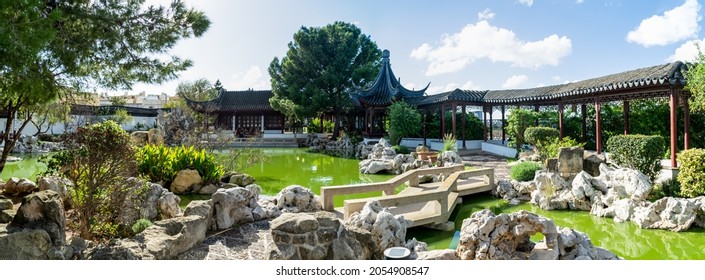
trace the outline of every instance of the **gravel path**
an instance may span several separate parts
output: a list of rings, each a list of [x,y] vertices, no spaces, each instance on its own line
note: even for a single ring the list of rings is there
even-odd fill
[[[494,169],[495,175],[495,181],[502,179],[510,180],[509,173],[508,174],[509,169],[507,165],[507,161],[504,157],[495,155],[480,151],[474,151],[472,152],[461,156],[465,164],[473,167],[486,168],[490,168]]]
[[[242,225],[236,228],[230,229],[213,234],[207,237],[203,243],[180,255],[177,259],[184,260],[262,260],[266,259],[266,249],[268,244],[272,242],[269,232],[269,221],[259,221],[252,223]]]

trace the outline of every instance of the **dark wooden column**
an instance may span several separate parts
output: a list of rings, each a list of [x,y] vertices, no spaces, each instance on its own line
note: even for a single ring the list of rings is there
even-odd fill
[[[505,140],[506,142],[505,122],[506,124],[505,117],[505,105],[501,105],[501,116],[502,126],[501,124],[502,132],[502,143],[503,145]]]
[[[629,110],[630,112],[629,105],[629,101],[625,100],[623,102],[623,109],[624,129],[624,133],[625,135],[629,134]]]
[[[534,107],[534,111],[538,113],[540,110],[539,105],[535,105]],[[537,118],[536,117],[535,126],[538,126],[539,124],[539,119]]]
[[[677,160],[676,156],[677,150],[677,117],[678,101],[678,97],[676,91],[671,86],[669,94],[670,96],[669,102],[670,108],[670,142],[671,164],[671,168],[677,168]]]
[[[429,114],[427,110],[423,110],[425,111],[422,111],[423,130],[423,146],[426,146],[427,136],[427,119]]]
[[[559,139],[562,140],[564,136],[564,123],[563,119],[564,111],[564,105],[562,101],[559,101],[558,107],[558,111]]]
[[[462,105],[462,113],[461,115],[462,119],[461,124],[462,126],[461,131],[462,129],[462,134],[463,144],[462,145],[463,149],[466,149],[466,122],[467,116],[466,109],[466,105]]]
[[[683,99],[684,123],[684,148],[685,150],[689,149],[689,137],[690,117],[690,113],[688,97],[684,95]]]
[[[281,133],[284,134],[285,130],[285,117],[283,114],[280,116],[281,128]]]
[[[441,129],[441,138],[443,138],[445,134],[445,108],[444,104],[441,104],[440,111]]]
[[[493,140],[493,117],[492,115],[493,111],[493,107],[491,106],[490,105],[488,109],[489,113],[489,139],[492,140]]]
[[[487,118],[486,109],[483,105],[482,109],[483,113],[483,141],[487,142]]]
[[[583,103],[582,105],[581,103],[581,112],[582,118],[581,122],[582,128],[582,134],[583,142],[587,142],[587,124],[586,126],[587,105]]]
[[[595,97],[595,127],[596,131],[595,132],[596,150],[597,154],[601,154],[602,148],[601,127],[601,120],[600,116],[601,106],[599,97]]]
[[[374,108],[371,108],[370,117],[369,133],[374,133],[375,118],[374,113]]]
[[[452,123],[452,134],[455,139],[457,139],[456,126],[456,115],[457,105],[456,103],[452,103],[451,117]]]

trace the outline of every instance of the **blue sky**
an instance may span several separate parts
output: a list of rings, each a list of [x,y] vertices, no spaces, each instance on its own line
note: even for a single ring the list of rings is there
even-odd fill
[[[260,0],[254,1],[186,0],[187,5],[203,10],[212,21],[211,29],[202,37],[183,40],[170,53],[193,60],[194,66],[180,75],[179,79],[159,85],[136,84],[131,93],[141,92],[173,94],[179,81],[206,78],[213,82],[219,78],[227,90],[270,89],[267,67],[274,57],[283,57],[294,33],[304,26],[322,26],[338,21],[353,22],[383,49],[390,49],[392,68],[405,86],[418,89],[430,82],[429,93],[437,93],[457,88],[479,89],[526,88],[576,81],[677,60],[692,60],[696,53],[693,42],[697,40],[705,44],[701,31],[702,17],[702,0],[672,0],[652,1],[616,0],[493,0],[449,1],[394,0],[380,1],[365,0],[351,1],[310,0],[286,1]],[[168,4],[170,0],[147,0],[153,4]]]

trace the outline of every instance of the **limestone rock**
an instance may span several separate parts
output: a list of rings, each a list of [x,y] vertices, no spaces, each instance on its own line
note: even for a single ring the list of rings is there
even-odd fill
[[[135,131],[130,134],[130,135],[132,142],[137,146],[142,147],[149,143],[149,133],[146,131]]]
[[[201,194],[211,195],[215,193],[218,189],[218,187],[212,184],[210,184],[201,188],[198,193]]]
[[[10,233],[22,231],[28,229],[40,229],[47,232],[51,240],[53,245],[60,246],[64,246],[66,241],[65,228],[65,217],[63,205],[59,194],[50,190],[46,190],[28,195],[22,198],[22,202],[16,214],[11,222],[8,226],[8,230]]]
[[[154,145],[163,145],[164,143],[164,133],[161,129],[155,128],[153,128],[148,130],[147,135],[148,133],[147,141],[149,144]]]
[[[664,197],[652,203],[645,207],[637,207],[634,212],[632,220],[642,228],[652,228],[665,229],[673,231],[686,231],[695,222],[699,209],[696,208],[695,200],[682,198]]]
[[[592,184],[598,188],[607,189],[612,189],[615,191],[619,198],[629,198],[636,201],[641,201],[646,200],[652,188],[652,183],[649,178],[639,171],[637,170],[625,168],[617,169],[607,167],[604,163],[600,167],[600,176],[593,178]]]
[[[292,185],[283,189],[279,192],[274,200],[275,204],[284,212],[313,212],[321,210],[321,205],[319,197],[314,194],[311,190],[299,185]]]
[[[481,260],[520,259],[550,260],[601,259],[618,259],[614,254],[606,253],[601,248],[593,246],[589,238],[584,234],[568,228],[557,228],[551,220],[529,212],[521,211],[509,214],[496,215],[486,209],[472,214],[470,218],[464,220],[461,228],[460,241],[456,252],[460,259],[469,260],[476,259]],[[542,233],[544,237],[543,241],[535,244],[529,238],[536,233]]]
[[[215,211],[215,215],[216,225],[218,229],[227,229],[237,224],[241,224],[254,221],[254,218],[252,213],[253,207],[250,207],[250,203],[253,198],[255,198],[255,193],[245,188],[232,188],[230,189],[220,189],[212,195],[212,199]]]
[[[359,164],[360,168],[360,173],[367,174],[375,174],[383,172],[390,173],[394,174],[394,160],[372,159],[362,160]]]
[[[232,184],[235,184],[244,187],[251,184],[255,182],[255,179],[251,176],[247,174],[237,173],[231,176],[228,182]]]
[[[180,194],[188,193],[192,190],[192,186],[196,185],[200,185],[203,181],[197,170],[187,169],[185,170],[178,171],[171,185],[171,190],[173,193]]]
[[[3,192],[5,195],[14,196],[19,196],[31,193],[37,190],[37,185],[30,180],[23,178],[19,179],[12,176],[5,184]]]
[[[68,187],[72,187],[73,183],[66,178],[55,176],[48,176],[39,178],[38,183],[38,190],[41,191],[47,190],[51,190],[59,194],[64,204],[65,209],[71,207],[71,198],[68,191]]]
[[[273,241],[267,249],[267,258],[283,260],[306,260],[343,259],[347,260],[358,259],[364,259],[363,246],[355,239],[355,235],[347,230],[339,219],[333,213],[325,212],[314,212],[312,213],[284,213],[272,221],[270,225],[270,232]]]
[[[13,232],[9,232],[5,225],[0,225],[0,260],[44,260],[48,258],[47,253],[52,247],[53,243],[47,231],[40,229],[23,229]]]
[[[176,217],[181,216],[182,213],[179,204],[181,200],[180,197],[168,191],[164,190],[159,198],[157,203],[159,210],[159,215],[161,219],[168,219]]]
[[[600,174],[599,165],[606,163],[606,157],[602,154],[593,153],[585,152],[583,159],[583,170],[593,177],[599,176]]]
[[[358,228],[371,233],[371,240],[374,245],[372,251],[381,253],[386,249],[392,247],[403,247],[406,243],[405,239],[407,226],[411,223],[403,218],[403,216],[395,217],[387,208],[382,208],[378,201],[372,200],[366,203],[360,212],[353,213],[346,223],[349,227]],[[361,241],[363,244],[367,242]]]
[[[16,214],[17,213],[13,210],[0,210],[0,224],[3,224],[10,223]]]
[[[583,157],[584,149],[581,147],[565,147],[558,149],[558,161],[556,166],[558,171],[562,177],[567,178],[575,175],[583,170]]]
[[[451,249],[446,249],[444,250],[436,250],[417,252],[417,260],[459,260],[458,256],[456,255],[456,251]]]
[[[441,154],[441,155],[438,160],[439,160],[444,163],[442,164],[445,166],[455,165],[462,164],[462,158],[454,151],[446,151]]]
[[[13,204],[11,200],[0,196],[0,210],[8,210],[13,208]]]

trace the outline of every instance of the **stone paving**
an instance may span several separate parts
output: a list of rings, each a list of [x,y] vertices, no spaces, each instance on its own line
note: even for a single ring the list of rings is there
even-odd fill
[[[184,260],[262,260],[266,259],[266,248],[272,241],[269,232],[269,221],[265,220],[247,224],[241,225],[235,228],[219,232],[206,237],[205,241],[201,244],[180,255],[177,259]]]
[[[510,180],[509,174],[509,170],[506,158],[502,156],[499,156],[481,151],[464,151],[460,150],[459,153],[465,165],[482,168],[490,168],[494,169],[495,175],[495,181],[502,179]]]

